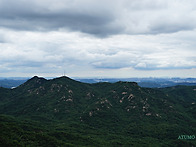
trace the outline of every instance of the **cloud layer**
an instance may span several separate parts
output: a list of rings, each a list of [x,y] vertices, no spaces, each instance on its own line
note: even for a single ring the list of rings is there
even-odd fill
[[[16,73],[26,75],[41,73],[44,75],[56,75],[65,71],[70,74],[76,76],[92,76],[103,75],[110,76],[111,72],[115,76],[125,76],[129,77],[130,72],[135,73],[136,77],[140,71],[142,76],[146,76],[153,75],[153,72],[161,70],[159,74],[163,73],[167,76],[183,76],[183,74],[177,72],[173,75],[171,73],[172,70],[178,71],[185,70],[187,75],[196,77],[196,60],[195,37],[196,39],[196,1],[192,0],[171,1],[167,0],[131,0],[112,0],[97,0],[93,1],[89,0],[44,0],[40,1],[36,0],[8,0],[10,1],[0,0],[0,74],[4,76]]]
[[[64,29],[72,31],[78,31],[100,37],[104,37],[109,35],[122,34],[149,34],[170,33],[185,30],[191,30],[195,29],[196,23],[196,1],[192,0],[171,1],[169,0],[139,0],[141,1],[133,0],[132,1],[126,0],[113,0],[112,2],[109,0],[97,0],[93,1],[87,0],[44,0],[40,1],[36,0],[32,1],[18,0],[1,0],[0,5],[0,26],[8,28],[23,30],[49,31],[54,30]]]

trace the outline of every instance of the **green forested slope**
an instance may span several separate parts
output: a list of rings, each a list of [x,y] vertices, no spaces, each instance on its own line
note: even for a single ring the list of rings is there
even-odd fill
[[[75,81],[67,77],[58,78],[51,80],[47,80],[43,78],[34,77],[15,89],[10,89],[0,88],[0,97],[1,129],[0,138],[3,146],[7,144],[13,146],[17,145],[26,146],[47,146],[49,143],[53,146],[69,146],[73,145],[78,146],[132,146],[196,146],[195,139],[177,139],[181,135],[195,135],[196,129],[196,121],[195,114],[196,108],[196,86],[179,86],[168,88],[160,89],[140,88],[137,83],[131,82],[104,83],[88,84]]]

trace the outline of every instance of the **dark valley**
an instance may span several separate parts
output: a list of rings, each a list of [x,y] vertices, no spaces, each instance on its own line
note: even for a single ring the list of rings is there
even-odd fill
[[[163,88],[148,88],[140,87],[136,82],[125,82],[121,81],[113,83],[104,82],[98,83],[84,83],[73,80],[65,76],[49,80],[35,76],[18,87],[11,89],[0,87],[0,146],[90,146],[122,146],[155,147],[160,146],[167,147],[192,147],[196,146],[196,139],[194,138],[196,130],[196,86],[178,86]]]

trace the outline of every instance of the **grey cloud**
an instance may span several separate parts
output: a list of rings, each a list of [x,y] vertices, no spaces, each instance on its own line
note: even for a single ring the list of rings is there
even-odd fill
[[[193,21],[196,17],[193,13],[194,9],[187,9],[196,3],[190,0],[186,1],[182,1],[182,6],[179,1],[179,6],[174,4],[170,0],[164,2],[155,0],[146,1],[142,0],[140,1],[132,0],[134,1],[124,0],[120,2],[116,0],[112,1],[87,1],[89,0],[79,1],[80,0],[72,1],[66,0],[62,1],[58,1],[55,3],[49,0],[39,1],[24,1],[20,0],[16,1],[12,0],[8,1],[4,0],[0,2],[0,26],[2,27],[23,30],[46,31],[56,30],[61,29],[66,29],[72,31],[79,31],[85,33],[94,35],[99,37],[103,37],[111,35],[120,34],[148,34],[171,33],[183,30],[191,30],[196,27],[196,23]],[[178,21],[173,23],[167,20],[172,20],[174,15],[177,15]],[[181,12],[179,10],[184,4],[188,7]],[[163,18],[163,19],[160,24],[160,21]],[[189,20],[189,23],[185,22]],[[192,15],[187,14],[191,13]],[[165,18],[162,17],[169,17]]]
[[[118,61],[111,62],[103,61],[97,61],[91,64],[96,68],[111,69],[131,68],[133,68],[139,70],[157,70],[162,69],[166,70],[173,69],[189,69],[196,68],[196,65],[192,64],[194,65],[182,65],[176,66],[172,64],[167,66],[163,66],[162,68],[161,64],[157,63],[145,62],[142,61],[142,58],[141,60],[137,59],[134,60],[139,60],[134,62],[133,63],[125,61],[126,62]]]
[[[62,73],[64,69],[69,72],[77,73],[79,75],[82,70],[88,73],[88,68],[92,71],[107,71],[112,73],[112,71],[122,71],[128,69],[138,70],[142,72],[147,70],[153,74],[153,70],[162,69],[166,70],[171,69],[187,69],[196,68],[195,40],[194,39],[196,35],[195,31],[187,31],[169,34],[153,35],[118,35],[107,38],[96,38],[78,33],[69,32],[65,31],[43,32],[15,31],[9,29],[5,30],[0,29],[0,33],[7,35],[3,38],[9,39],[9,42],[4,44],[0,44],[0,72],[3,73],[4,71],[30,73],[36,72],[49,73]]]
[[[8,42],[7,38],[6,37],[3,33],[0,32],[0,43],[4,43]]]
[[[25,59],[25,57],[18,59],[18,57],[13,57],[12,59],[2,60],[0,62],[1,67],[0,69],[0,73],[3,73],[5,71],[7,72],[12,71],[17,72],[17,71],[26,73],[45,72],[51,73],[52,72],[56,72],[57,68],[58,70],[58,62],[54,61],[49,62],[47,61],[41,61],[31,60]],[[56,70],[54,70],[55,68]],[[50,67],[51,66],[53,67]]]
[[[6,40],[2,37],[0,35],[0,43],[6,43]]]
[[[12,68],[16,67],[19,68],[27,68],[25,67],[31,68],[35,68],[33,67],[39,68],[43,68],[45,64],[46,63],[34,61],[28,61],[24,60],[23,62],[22,60],[17,62],[16,60],[14,64],[13,62],[10,66]]]
[[[194,26],[187,26],[189,25],[185,26],[183,25],[181,26],[177,24],[175,25],[170,25],[166,24],[164,25],[160,25],[152,26],[151,28],[152,34],[167,33],[172,33],[177,32],[182,30],[186,31],[184,30],[193,30],[194,28]]]
[[[123,61],[123,63],[119,61],[120,62],[115,61],[117,62],[109,62],[101,61],[97,61],[90,64],[92,65],[96,68],[111,69],[118,69],[127,67],[131,67],[132,66],[127,63],[124,63]]]
[[[46,8],[42,8],[42,6],[37,5],[37,6],[34,10],[35,4],[31,2],[29,2],[29,6],[27,1],[24,7],[21,1],[21,5],[17,4],[13,1],[10,2],[12,3],[4,2],[2,6],[0,6],[0,26],[8,28],[23,30],[49,31],[53,30],[57,30],[63,28],[67,29],[71,31],[79,31],[90,34],[94,34],[100,36],[104,36],[108,34],[111,34],[118,33],[121,31],[119,27],[110,25],[110,21],[111,23],[115,18],[112,13],[108,12],[105,13],[101,11],[97,10],[97,11],[93,13],[87,12],[80,10],[79,12],[80,7],[72,9],[54,10],[49,10]],[[91,8],[87,11],[90,11],[97,8]],[[13,7],[13,9],[10,8]],[[30,5],[33,4],[32,6]]]
[[[109,54],[105,55],[103,55],[99,58],[94,60],[96,61],[92,62],[91,61],[91,65],[95,67],[96,68],[113,69],[117,69],[129,67],[133,67],[137,64],[138,60],[137,56],[139,55],[130,54],[129,52],[117,52],[119,53],[108,55]]]
[[[133,68],[139,70],[155,70],[162,69],[166,70],[173,69],[189,69],[196,68],[196,61],[194,56],[186,55],[185,54],[183,58],[183,52],[180,56],[180,54],[173,55],[173,53],[166,50],[164,52],[164,50],[159,53],[155,53],[152,51],[142,51],[132,54],[128,51],[125,51],[121,53],[117,53],[113,55],[104,55],[104,53],[101,57],[94,61],[90,63],[90,64],[96,68],[111,69],[131,68]]]
[[[152,34],[167,33],[172,33],[180,31],[183,31],[194,30],[196,26],[196,22],[193,20],[191,19],[195,19],[194,18],[183,16],[178,16],[178,18],[176,18],[171,14],[170,18],[169,16],[163,16],[159,18],[157,18],[157,22],[156,23],[152,23],[149,27],[150,30]],[[180,18],[181,17],[183,18]]]
[[[1,19],[1,21],[0,25],[4,27],[8,27],[18,29],[25,30],[27,29],[48,31],[49,30],[55,30],[61,28],[65,28],[76,31],[80,31],[88,33],[95,34],[104,33],[101,31],[106,31],[107,28],[110,32],[114,28],[109,29],[107,25],[107,23],[113,18],[107,17],[93,16],[86,14],[75,14],[73,13],[69,14],[63,13],[65,14],[33,14],[26,16],[18,16],[15,18],[5,18]]]

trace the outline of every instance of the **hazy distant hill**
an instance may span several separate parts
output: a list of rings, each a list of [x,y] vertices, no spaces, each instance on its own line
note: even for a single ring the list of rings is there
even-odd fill
[[[170,87],[178,85],[179,85],[196,86],[196,79],[194,78],[107,78],[99,79],[93,78],[95,79],[88,78],[90,79],[76,79],[76,80],[87,83],[91,83],[104,82],[109,82],[113,83],[115,82],[122,81],[137,82],[139,86],[143,87],[154,88],[159,88]]]
[[[12,79],[0,79],[0,87],[9,88],[17,87],[18,86],[22,84],[28,80],[20,79],[14,79],[16,80]]]
[[[196,86],[179,86],[159,89],[141,88],[136,82],[125,82],[107,83],[107,82],[91,84],[79,82],[66,77],[62,77],[49,80],[37,77],[34,77],[16,88],[12,89],[0,88],[0,126],[0,146],[12,146],[16,145],[25,146],[29,145],[32,146],[175,146],[196,146],[196,139],[178,139],[180,135],[195,135],[196,129]]]

